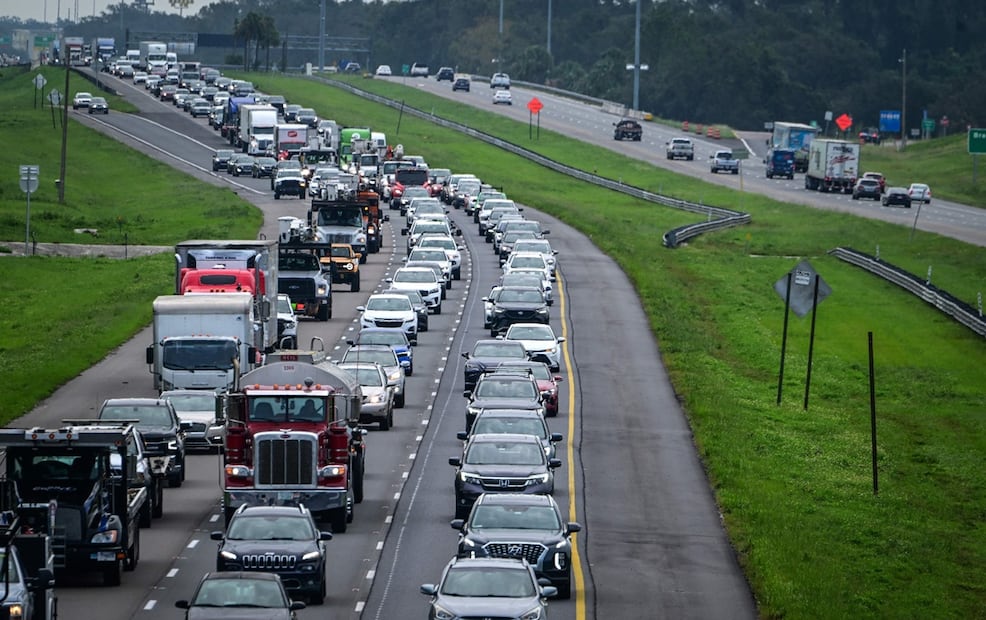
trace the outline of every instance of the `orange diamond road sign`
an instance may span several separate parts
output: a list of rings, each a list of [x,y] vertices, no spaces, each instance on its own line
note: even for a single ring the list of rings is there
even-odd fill
[[[527,107],[531,113],[539,113],[544,107],[544,105],[538,98],[534,97],[528,102]]]
[[[846,114],[842,114],[834,120],[836,124],[840,130],[845,131],[850,127],[851,127],[853,122],[852,117]]]

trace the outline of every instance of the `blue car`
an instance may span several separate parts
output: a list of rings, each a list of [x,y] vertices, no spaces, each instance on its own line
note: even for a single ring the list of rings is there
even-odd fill
[[[382,344],[391,346],[405,370],[405,374],[410,377],[413,373],[413,352],[412,345],[404,331],[400,328],[390,328],[364,327],[357,335],[355,339],[347,340],[347,343],[351,346],[358,344]]]

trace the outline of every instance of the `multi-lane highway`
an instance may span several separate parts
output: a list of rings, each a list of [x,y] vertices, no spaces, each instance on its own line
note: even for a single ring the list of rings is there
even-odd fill
[[[671,138],[687,135],[676,128],[656,123],[645,123],[641,142],[613,141],[613,125],[620,117],[595,106],[556,94],[513,85],[513,106],[493,105],[491,91],[486,82],[474,81],[470,92],[453,92],[450,84],[433,79],[392,77],[385,80],[400,81],[433,94],[506,115],[527,123],[530,113],[525,105],[535,96],[545,105],[539,114],[540,127],[672,170],[676,172],[743,191],[765,195],[777,200],[891,222],[910,228],[917,217],[917,228],[981,246],[986,245],[986,210],[935,198],[930,205],[921,205],[919,217],[917,208],[882,207],[880,203],[868,200],[853,201],[847,194],[826,194],[804,189],[803,175],[796,175],[794,180],[765,178],[763,161],[768,133],[740,133],[744,139],[726,142],[688,133],[695,144],[695,161],[666,160],[665,145]],[[741,175],[710,174],[708,159],[713,153],[724,146],[749,151],[750,157],[741,162]],[[896,179],[896,183],[926,182],[935,187],[934,179]],[[862,160],[862,171],[869,170],[864,153]],[[740,209],[735,205],[722,205]]]
[[[630,284],[618,266],[573,229],[544,215],[537,216],[550,230],[561,268],[551,322],[557,334],[565,335],[561,412],[549,421],[552,431],[564,433],[556,495],[560,505],[585,527],[576,537],[577,563],[574,598],[551,603],[554,618],[754,618],[754,602],[722,527],[687,425],[660,360],[659,350]],[[407,407],[397,411],[393,430],[368,434],[366,494],[348,531],[329,542],[331,566],[326,604],[301,611],[299,617],[407,618],[426,614],[426,599],[417,591],[420,583],[436,581],[455,548],[456,534],[448,525],[453,508],[452,471],[446,460],[461,449],[455,433],[463,427],[462,352],[484,335],[481,299],[499,273],[496,259],[463,212],[450,214],[466,233],[463,277],[450,292],[441,315],[433,316],[415,351],[415,374],[408,379]],[[215,566],[215,548],[208,532],[221,528],[219,460],[214,454],[190,457],[187,483],[165,493],[165,515],[142,533],[141,564],[112,591],[85,581],[59,583],[60,612],[72,618],[175,618],[174,600],[187,597],[202,574]],[[73,113],[73,117],[173,166],[177,170],[232,189],[264,211],[264,233],[273,236],[278,216],[304,214],[304,201],[272,199],[268,181],[212,173],[209,161],[213,150],[225,144],[207,125],[125,83],[106,78],[142,111],[137,115],[113,113],[97,118]],[[154,395],[143,352],[151,337],[147,329],[61,389],[20,422],[24,425],[51,425],[66,417],[84,417],[108,397]],[[357,308],[399,264],[405,248],[396,216],[386,233],[383,251],[369,257],[360,294],[336,286],[333,319],[327,323],[303,322],[300,328],[300,342],[319,336],[335,351],[356,328]]]

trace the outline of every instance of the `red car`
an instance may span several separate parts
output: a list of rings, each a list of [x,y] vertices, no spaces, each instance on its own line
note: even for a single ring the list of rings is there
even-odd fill
[[[559,383],[563,382],[563,377],[559,375],[552,375],[546,363],[531,361],[503,361],[497,367],[495,372],[517,372],[532,372],[541,395],[546,417],[554,417],[558,415],[559,407]]]

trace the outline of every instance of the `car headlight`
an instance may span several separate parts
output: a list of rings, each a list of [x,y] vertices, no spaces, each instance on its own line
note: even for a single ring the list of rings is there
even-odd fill
[[[366,235],[363,233],[361,233],[356,236],[356,239],[357,243],[365,243],[366,241]]]
[[[180,448],[179,447],[177,439],[173,439],[169,441],[167,445],[169,451],[176,451]]]
[[[340,477],[346,475],[346,465],[329,465],[319,469],[318,474],[320,478]]]
[[[434,616],[435,620],[453,620],[457,617],[455,614],[436,604],[434,606]]]
[[[552,354],[556,353],[557,350],[555,346],[553,346],[543,350],[547,353]]]
[[[105,531],[96,533],[91,538],[91,543],[96,544],[112,544],[118,542],[119,530],[107,530]]]
[[[236,554],[232,552],[225,550],[219,552],[220,557],[225,560],[236,561],[238,558]]]
[[[225,475],[234,478],[247,478],[252,476],[252,469],[246,466],[240,465],[227,465],[225,468]]]
[[[546,473],[528,477],[526,482],[526,486],[532,486],[540,484],[546,484],[549,480],[550,475]]]
[[[477,485],[481,485],[482,481],[480,477],[474,474],[464,472],[460,472],[460,479],[463,483]]]
[[[378,404],[383,402],[383,398],[382,394],[376,393],[378,394],[372,394],[368,396],[366,402],[373,404]]]
[[[324,285],[320,285],[317,289],[317,295],[319,296],[323,296],[327,294],[327,289]]]
[[[397,383],[396,382],[400,380],[401,376],[401,370],[399,366],[396,369],[389,372],[388,375],[388,381]]]
[[[493,310],[494,314],[501,314],[505,313],[506,310],[500,307],[494,307]]]
[[[542,617],[542,609],[540,606],[523,613],[519,616],[521,620],[540,620]]]
[[[547,308],[539,308],[537,311],[538,314],[546,315],[549,312]]]
[[[23,607],[21,603],[13,603],[7,607],[8,614],[11,620],[21,620],[23,617]]]
[[[311,561],[319,559],[321,556],[321,552],[317,551],[312,551],[304,554],[301,560],[304,561]]]

